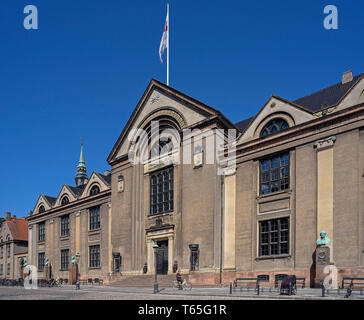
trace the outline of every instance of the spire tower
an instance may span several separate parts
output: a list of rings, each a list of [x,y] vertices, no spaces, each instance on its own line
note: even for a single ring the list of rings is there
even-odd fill
[[[84,158],[83,145],[83,140],[81,136],[81,149],[79,162],[77,168],[77,173],[75,178],[76,186],[78,187],[83,185],[87,183],[88,179],[87,172],[87,170]]]

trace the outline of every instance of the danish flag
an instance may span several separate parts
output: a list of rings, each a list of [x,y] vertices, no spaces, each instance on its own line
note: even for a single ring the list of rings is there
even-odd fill
[[[159,50],[159,54],[161,62],[162,64],[163,62],[162,56],[166,48],[168,48],[169,24],[169,12],[168,10],[167,15],[165,25],[161,41]]]

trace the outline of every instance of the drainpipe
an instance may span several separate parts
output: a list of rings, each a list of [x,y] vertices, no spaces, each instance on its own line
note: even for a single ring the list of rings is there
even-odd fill
[[[219,280],[220,286],[222,283],[222,274],[223,256],[223,224],[224,206],[224,177],[225,176],[221,175],[221,200],[220,198],[221,204],[221,210],[220,233],[220,275]]]

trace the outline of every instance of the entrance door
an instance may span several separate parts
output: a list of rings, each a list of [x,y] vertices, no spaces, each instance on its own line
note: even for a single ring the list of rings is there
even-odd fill
[[[161,241],[157,242],[157,243],[159,247],[157,253],[157,274],[159,274],[163,275],[168,274],[168,240],[166,241]]]

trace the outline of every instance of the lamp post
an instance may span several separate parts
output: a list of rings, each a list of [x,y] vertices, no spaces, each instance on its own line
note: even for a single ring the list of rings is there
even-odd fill
[[[159,247],[158,246],[157,242],[154,242],[153,249],[154,249],[155,259],[155,277],[154,288],[154,292],[153,292],[154,294],[158,293],[158,289],[157,272],[157,252]]]
[[[76,290],[80,290],[79,272],[79,265],[80,253],[77,252],[76,255]]]

